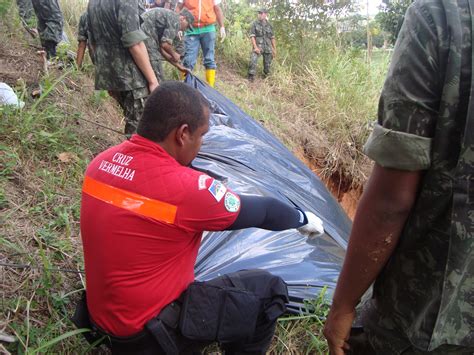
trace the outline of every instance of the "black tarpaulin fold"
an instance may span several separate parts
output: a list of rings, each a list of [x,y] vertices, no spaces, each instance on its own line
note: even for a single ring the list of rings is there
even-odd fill
[[[222,181],[230,188],[240,194],[253,194],[273,197],[296,205],[305,210],[313,212],[323,220],[326,233],[321,237],[308,239],[294,230],[275,232],[253,228],[243,230],[205,233],[195,268],[196,278],[200,280],[207,280],[223,274],[243,269],[259,268],[264,269],[282,277],[288,285],[292,308],[299,307],[304,299],[314,299],[323,287],[328,286],[328,296],[332,293],[340,271],[351,225],[350,220],[319,178],[269,132],[224,96],[195,77],[189,74],[185,82],[199,90],[211,104],[211,127],[205,138],[200,152],[193,162],[194,167]]]

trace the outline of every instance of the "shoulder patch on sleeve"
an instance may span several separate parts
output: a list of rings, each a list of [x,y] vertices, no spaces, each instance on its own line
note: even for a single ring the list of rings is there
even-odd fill
[[[221,200],[224,196],[227,190],[227,189],[224,184],[216,180],[214,180],[209,187],[208,190],[211,194],[215,198],[217,202],[220,202]]]
[[[240,201],[238,197],[234,194],[232,192],[228,192],[225,194],[225,198],[224,202],[226,210],[230,212],[236,212],[239,210],[240,206]]]
[[[206,181],[211,178],[207,175],[200,175],[198,181],[198,188],[199,190],[203,190],[206,189]]]

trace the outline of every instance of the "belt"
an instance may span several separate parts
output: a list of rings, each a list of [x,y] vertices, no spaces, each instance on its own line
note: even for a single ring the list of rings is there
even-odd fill
[[[158,316],[152,319],[146,323],[145,328],[150,332],[161,347],[167,354],[178,354],[179,352],[178,348],[172,337],[170,335],[165,325],[173,329],[177,328],[179,321],[181,308],[179,304],[175,301],[168,305],[162,310]]]
[[[152,345],[156,341],[166,354],[178,354],[179,352],[178,348],[172,336],[170,335],[169,328],[176,329],[178,326],[181,308],[180,304],[176,301],[174,301],[161,310],[159,314],[146,323],[145,328],[140,332],[128,337],[119,337],[108,333],[95,324],[91,318],[89,317],[93,332],[102,336],[104,336],[109,340],[105,342],[113,349],[124,350],[124,347],[136,350],[139,348],[145,348]]]

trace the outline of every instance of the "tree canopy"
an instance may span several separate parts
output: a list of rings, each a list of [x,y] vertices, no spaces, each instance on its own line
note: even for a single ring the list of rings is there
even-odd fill
[[[382,30],[387,33],[390,41],[394,43],[397,37],[402,25],[406,11],[409,6],[414,0],[383,0],[382,4],[380,8],[380,12],[376,15],[375,20],[379,23]]]

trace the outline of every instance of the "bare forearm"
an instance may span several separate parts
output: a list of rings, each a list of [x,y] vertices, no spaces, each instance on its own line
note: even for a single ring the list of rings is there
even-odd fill
[[[161,54],[165,57],[165,59],[171,62],[178,62],[180,58],[180,55],[174,49],[172,45],[166,42],[162,42],[160,46],[160,50]]]
[[[338,282],[334,296],[333,307],[342,311],[350,311],[355,307],[364,293],[374,281],[392,254],[397,244],[404,225],[416,198],[416,193],[421,176],[421,172],[405,172],[381,168],[376,165],[358,206],[343,267]]]
[[[166,60],[172,64],[174,63],[174,60],[172,56],[167,52],[163,50],[160,50],[160,52],[165,59]]]
[[[333,304],[337,307],[342,307],[348,309],[353,309],[357,304],[363,294],[373,282],[391,255],[398,242],[401,229],[402,229],[406,216],[398,215],[396,219],[389,223],[382,220],[389,213],[383,213],[386,206],[380,204],[368,206],[368,202],[361,199],[359,206],[358,211],[354,220],[354,224],[342,271],[339,277],[338,284],[334,297]]]
[[[87,44],[86,43],[85,41],[79,41],[77,50],[76,61],[78,68],[81,68],[82,66],[83,61]]]
[[[165,47],[161,46],[160,48],[160,52],[167,61],[181,71],[187,71],[187,70],[178,59],[177,61],[176,57],[180,58],[179,57],[179,54],[175,51],[173,50],[171,45],[169,45]]]
[[[158,82],[155,74],[151,66],[149,58],[148,52],[143,41],[139,43],[134,45],[128,48],[136,64],[142,73],[145,77],[149,85]]]
[[[213,7],[216,15],[217,22],[219,26],[220,27],[224,27],[224,16],[221,8],[219,8],[221,7],[217,5]]]
[[[271,43],[273,51],[276,51],[276,43],[275,38],[272,38],[271,41]]]
[[[252,46],[254,50],[258,48],[256,42],[256,40],[254,36],[253,36],[249,38],[251,38],[251,40]]]

